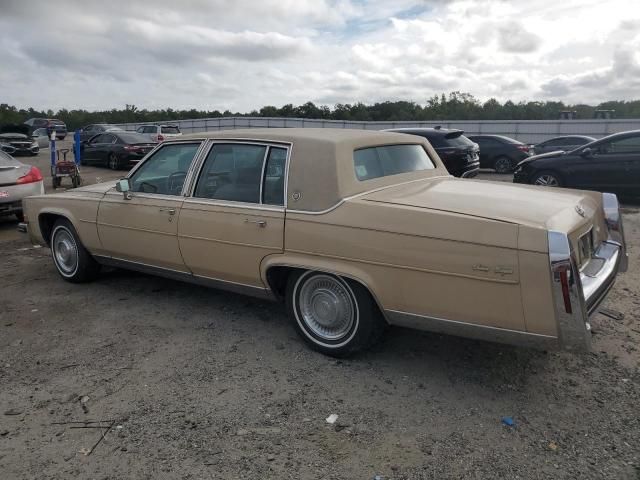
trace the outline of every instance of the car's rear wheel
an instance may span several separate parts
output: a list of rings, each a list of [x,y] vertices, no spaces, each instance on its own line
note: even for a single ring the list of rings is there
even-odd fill
[[[513,169],[513,163],[510,158],[505,156],[501,156],[496,159],[494,163],[494,169],[497,173],[501,173],[503,174],[511,172]]]
[[[56,221],[52,230],[50,241],[50,245],[54,262],[59,274],[67,281],[74,283],[81,283],[94,279],[99,272],[100,266],[82,244],[72,224],[67,219],[61,219]]]
[[[534,185],[552,187],[562,187],[563,185],[561,180],[557,173],[548,171],[544,171],[539,173],[534,176],[531,183]]]
[[[120,163],[115,153],[110,153],[109,157],[108,158],[108,167],[113,170],[118,170],[120,167]]]
[[[287,309],[296,329],[303,339],[314,349],[328,355],[340,357],[348,355],[368,347],[377,341],[384,330],[386,324],[370,293],[359,283],[323,272],[301,271],[290,276],[287,285]]]

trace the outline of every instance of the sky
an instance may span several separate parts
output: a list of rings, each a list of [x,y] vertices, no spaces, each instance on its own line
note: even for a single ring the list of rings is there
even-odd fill
[[[344,103],[408,100],[423,104],[433,95],[454,91],[468,92],[481,100],[559,100],[569,103],[595,104],[608,100],[640,99],[640,0],[151,0],[0,0],[0,103],[39,109],[80,108],[91,110],[122,108],[128,103],[147,109],[166,108],[248,112],[266,105],[302,104],[308,101],[327,106]]]

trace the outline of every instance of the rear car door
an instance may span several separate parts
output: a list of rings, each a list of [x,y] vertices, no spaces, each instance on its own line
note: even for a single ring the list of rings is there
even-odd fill
[[[177,232],[179,214],[184,199],[183,192],[187,178],[202,141],[165,144],[128,175],[131,183],[131,199],[125,199],[115,188],[108,191],[98,207],[98,233],[104,250],[111,258],[178,272],[188,272],[179,249]]]
[[[260,264],[267,255],[283,252],[285,210],[284,203],[285,195],[286,167],[290,146],[276,143],[214,141],[201,167],[194,186],[192,195],[186,198],[180,213],[179,230],[179,244],[185,263],[194,275],[229,284],[237,284],[243,288],[265,289],[260,273]]]

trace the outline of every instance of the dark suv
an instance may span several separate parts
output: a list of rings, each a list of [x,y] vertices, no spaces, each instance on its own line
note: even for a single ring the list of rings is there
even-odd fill
[[[46,128],[49,135],[55,130],[57,139],[61,140],[65,138],[67,134],[67,129],[66,124],[62,121],[57,119],[35,118],[31,118],[23,123],[29,127],[29,136],[36,130],[40,128]]]
[[[509,137],[498,135],[473,135],[468,138],[479,145],[480,151],[480,164],[481,168],[489,168],[493,169],[498,173],[508,173],[512,171],[519,162],[530,156],[530,146]]]
[[[409,128],[391,129],[386,131],[410,134],[420,136],[426,138],[436,151],[451,174],[457,177],[473,177],[478,174],[480,166],[478,146],[463,135],[464,131],[455,129],[446,129],[439,127],[433,128]]]

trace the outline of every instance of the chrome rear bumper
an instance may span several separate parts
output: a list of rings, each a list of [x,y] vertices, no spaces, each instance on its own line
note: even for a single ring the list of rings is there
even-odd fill
[[[627,270],[627,257],[622,222],[616,195],[605,193],[603,197],[604,214],[608,229],[608,239],[602,242],[593,254],[588,267],[580,271],[576,255],[566,233],[549,231],[548,236],[552,286],[558,331],[558,340],[562,348],[575,351],[589,351],[591,343],[591,329],[588,318],[596,312],[598,307],[614,284],[617,273]]]

